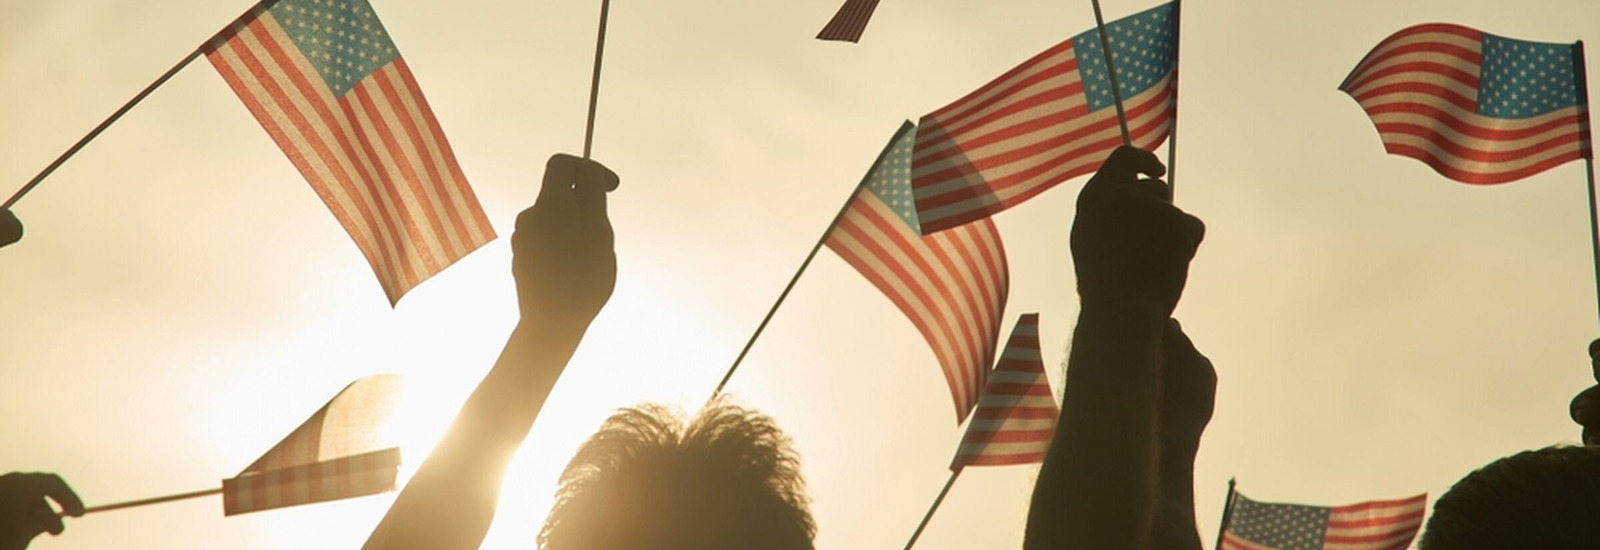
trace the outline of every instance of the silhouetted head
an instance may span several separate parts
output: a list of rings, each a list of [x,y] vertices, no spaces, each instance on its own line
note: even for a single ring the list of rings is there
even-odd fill
[[[618,410],[578,451],[562,475],[554,505],[539,536],[539,547],[547,550],[811,550],[815,533],[797,457],[788,439],[770,418],[755,411],[715,401],[686,424],[680,415],[664,407],[650,404]]]
[[[1521,453],[1495,461],[1461,479],[1438,500],[1419,546],[1420,550],[1499,550],[1523,548],[1549,550],[1600,548],[1600,447],[1551,447]]]

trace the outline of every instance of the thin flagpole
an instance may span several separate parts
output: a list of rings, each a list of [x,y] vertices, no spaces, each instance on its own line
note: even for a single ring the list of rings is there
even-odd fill
[[[1112,95],[1124,145],[1131,146],[1131,138],[1114,67],[1109,39],[1106,31],[1099,0],[1091,0],[1093,7],[1099,37],[1101,42]]]
[[[602,0],[597,39],[594,58],[592,77],[583,150],[583,158],[588,160],[591,156],[593,136],[597,107],[597,99],[600,82],[609,8],[609,0]]]
[[[887,155],[905,134],[915,128],[910,121],[906,121],[885,148],[880,153],[848,199],[837,213],[758,326],[712,393],[710,400],[715,400],[721,393],[756,341],[806,269],[825,243],[828,237],[848,210],[857,195],[869,182],[873,173]]]
[[[960,468],[953,470],[948,480],[913,533],[905,546],[905,550],[910,550],[914,545],[938,508],[950,490],[962,470]]]
[[[1597,308],[1600,308],[1600,214],[1597,214],[1597,198],[1592,139],[1586,125],[1585,133],[1582,137],[1587,175],[1592,250],[1594,261],[1596,289]],[[1578,100],[1583,107],[1584,116],[1588,118],[1588,96],[1585,59],[1583,42],[1579,41],[1574,44],[1574,58]]]
[[[1176,147],[1178,136],[1178,122],[1179,78],[1181,74],[1181,67],[1179,63],[1181,20],[1181,6],[1182,0],[1173,0],[1172,4],[1173,20],[1173,78],[1171,88],[1171,110],[1168,143],[1167,160],[1167,179],[1169,194],[1169,199],[1175,200]]]
[[[182,59],[99,124],[35,176],[0,206],[0,209],[9,209],[80,150],[147,97],[201,55],[212,41],[223,34],[234,31],[234,25],[230,24]],[[246,14],[271,7],[278,0],[263,0],[252,7]]]
[[[1233,508],[1236,484],[1236,478],[1230,478],[1228,484],[1228,490],[1217,536],[1217,540],[1213,550],[1221,550],[1224,542],[1224,537]]]
[[[136,507],[168,502],[198,498],[222,493],[223,489],[217,488],[159,497],[137,500],[85,508],[84,514]]]

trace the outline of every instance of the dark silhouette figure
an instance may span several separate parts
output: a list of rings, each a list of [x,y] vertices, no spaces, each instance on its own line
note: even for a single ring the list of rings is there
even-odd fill
[[[1204,236],[1204,224],[1170,204],[1170,188],[1158,179],[1166,170],[1152,153],[1125,146],[1115,151],[1080,193],[1071,239],[1081,307],[1070,353],[1060,419],[1033,493],[1024,546],[1028,549],[1121,549],[1168,548],[1195,550],[1203,548],[1193,521],[1193,463],[1200,437],[1212,414],[1216,379],[1211,363],[1195,349],[1176,321],[1170,319],[1185,286],[1189,263]]]
[[[491,524],[503,474],[588,327],[609,298],[615,285],[616,267],[612,229],[607,216],[606,193],[617,185],[618,176],[601,164],[560,153],[547,161],[541,192],[534,205],[519,214],[512,239],[513,265],[521,317],[497,362],[461,408],[450,428],[404,489],[366,543],[366,549],[477,549]]]
[[[84,506],[79,497],[58,475],[47,473],[11,473],[0,476],[0,550],[24,550],[40,533],[61,534],[65,528],[62,519],[46,500],[55,502],[66,516],[77,517],[84,515]]]
[[[22,237],[24,231],[23,226],[19,219],[9,209],[0,209],[0,247],[4,247],[19,241]]]
[[[1520,548],[1550,550],[1582,550],[1600,548],[1600,447],[1552,447],[1524,452],[1494,461],[1460,480],[1436,502],[1418,547],[1423,550],[1499,550]]]
[[[787,436],[764,414],[718,401],[711,404],[687,423],[667,408],[649,404],[621,410],[607,420],[580,449],[564,471],[554,506],[538,539],[543,550],[748,550],[812,550],[815,527],[809,512],[798,459]]]
[[[1580,392],[1572,401],[1569,406],[1569,413],[1572,419],[1583,427],[1582,434],[1582,440],[1585,445],[1592,446],[1600,446],[1600,384]],[[1588,349],[1591,360],[1591,368],[1595,381],[1600,382],[1600,338],[1591,342]]]

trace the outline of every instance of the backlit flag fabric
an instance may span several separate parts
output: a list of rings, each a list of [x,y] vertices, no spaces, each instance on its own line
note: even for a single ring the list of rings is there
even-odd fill
[[[1575,159],[1592,157],[1589,121],[1577,45],[1530,42],[1502,37],[1459,25],[1437,23],[1408,27],[1383,40],[1359,63],[1339,88],[1357,101],[1373,121],[1388,153],[1419,159],[1445,177],[1469,184],[1497,184],[1521,179]]]
[[[207,45],[207,58],[311,185],[363,252],[392,304],[414,286],[496,237],[417,83],[366,0],[268,0],[238,19]]]
[[[225,515],[373,494],[394,489],[400,461],[399,448],[385,445],[392,442],[391,426],[402,380],[396,375],[376,375],[358,380],[349,385],[286,437],[237,476],[223,482]]]
[[[1008,296],[1009,275],[1006,257],[997,228],[989,219],[925,237],[917,233],[917,215],[912,203],[910,175],[915,126],[906,122],[881,154],[858,191],[827,236],[824,243],[878,288],[912,321],[934,352],[952,394],[958,423],[964,420],[976,402],[994,357],[1001,316]]]
[[[1231,513],[1225,529],[1222,550],[1403,550],[1409,546],[1421,527],[1425,513],[1426,494],[1399,500],[1365,502],[1348,506],[1326,507],[1255,502],[1235,492]]]
[[[1046,374],[1039,343],[1038,313],[1021,315],[994,369],[990,372],[972,418],[951,467],[954,472],[967,466],[990,466],[1035,463],[1042,462],[1049,447],[1059,413]]]
[[[1122,141],[1099,34],[1093,28],[1046,50],[970,94],[920,119],[912,172],[916,208],[924,235],[982,218],[1019,204],[1069,178],[1091,173]],[[1133,145],[1152,150],[1167,137],[1173,112],[1172,81],[1175,76],[1175,21],[1170,3],[1106,24]]]
[[[816,38],[822,40],[858,42],[878,3],[878,0],[847,0],[825,27],[820,31]]]

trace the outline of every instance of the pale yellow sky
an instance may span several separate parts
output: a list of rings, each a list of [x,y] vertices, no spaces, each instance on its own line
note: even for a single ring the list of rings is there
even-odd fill
[[[1586,0],[1511,2],[1214,0],[1184,5],[1178,201],[1210,226],[1178,316],[1220,371],[1219,405],[1197,465],[1198,517],[1205,540],[1213,538],[1228,477],[1255,499],[1331,504],[1440,491],[1473,467],[1522,449],[1577,439],[1565,403],[1590,381],[1584,349],[1597,327],[1582,166],[1573,163],[1516,184],[1480,189],[1449,182],[1413,160],[1385,155],[1368,120],[1335,86],[1374,43],[1403,26],[1442,19],[1517,38],[1554,42],[1600,39],[1600,5]],[[431,417],[417,432],[437,431],[495,358],[515,316],[506,240],[497,240],[411,293],[392,311],[358,250],[217,74],[203,62],[186,69],[17,206],[29,235],[0,256],[0,470],[60,471],[91,505],[205,488],[240,470],[355,377],[398,371],[429,391]],[[502,512],[485,548],[531,548],[561,464],[612,409],[647,399],[697,407],[901,119],[920,117],[1093,22],[1087,2],[883,1],[860,46],[812,41],[840,1],[769,2],[614,2],[594,154],[624,177],[611,202],[622,265],[618,290],[568,370],[506,483]],[[729,387],[742,402],[770,411],[797,441],[813,497],[821,548],[899,548],[944,480],[959,434],[932,353],[895,307],[837,257],[823,251]],[[494,226],[508,236],[515,213],[532,201],[545,156],[580,149],[598,2],[373,2],[421,84]],[[0,0],[0,194],[16,188],[128,97],[248,7],[234,1]],[[357,548],[393,498],[385,496],[224,518],[218,498],[87,516],[35,548]],[[1077,305],[1066,244],[1077,180],[996,217],[1010,255],[1012,290],[1005,330],[1020,312],[1040,311],[1045,357],[1056,385]],[[973,468],[963,475],[917,546],[924,549],[1017,548],[1033,467]],[[1108,18],[1139,11],[1154,3],[1104,0]]]

